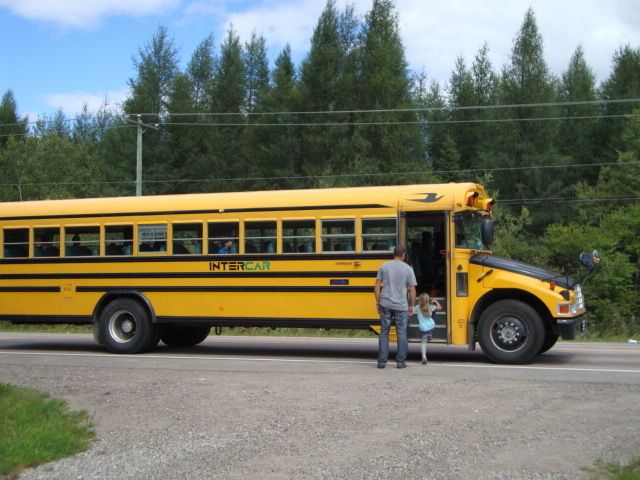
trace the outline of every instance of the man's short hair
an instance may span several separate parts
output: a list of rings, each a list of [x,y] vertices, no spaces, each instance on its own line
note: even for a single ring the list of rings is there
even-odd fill
[[[393,253],[394,257],[400,257],[406,254],[406,248],[402,245],[395,245]]]

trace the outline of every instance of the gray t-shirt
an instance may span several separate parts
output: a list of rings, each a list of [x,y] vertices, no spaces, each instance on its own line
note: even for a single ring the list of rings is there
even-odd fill
[[[416,278],[413,269],[401,260],[392,260],[381,265],[376,278],[383,283],[380,296],[380,306],[395,310],[408,310],[407,289],[411,286],[417,286]]]

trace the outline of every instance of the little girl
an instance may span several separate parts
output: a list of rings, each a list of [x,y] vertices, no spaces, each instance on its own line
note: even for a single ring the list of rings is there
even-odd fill
[[[432,332],[435,327],[435,323],[432,316],[435,311],[442,309],[441,304],[436,300],[430,300],[428,293],[423,293],[418,296],[418,307],[416,311],[419,322],[419,327],[421,334],[421,342],[422,362],[423,366],[427,364],[426,347],[426,343],[432,341]]]

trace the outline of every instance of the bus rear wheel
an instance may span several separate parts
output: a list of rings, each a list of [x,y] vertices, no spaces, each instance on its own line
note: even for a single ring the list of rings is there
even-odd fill
[[[105,307],[100,316],[98,328],[99,338],[107,349],[113,353],[119,353],[132,354],[144,352],[156,346],[159,340],[157,327],[151,321],[148,311],[138,302],[129,298],[121,298],[112,301]]]
[[[537,312],[529,305],[523,302],[515,300],[501,300],[488,307],[480,317],[478,329],[478,340],[483,351],[493,362],[500,363],[521,364],[529,362],[540,353],[545,337],[545,330],[542,320]]]
[[[185,347],[197,345],[206,339],[210,332],[211,328],[210,326],[196,326],[194,327],[174,325],[165,325],[161,327],[160,336],[161,341],[170,347]]]

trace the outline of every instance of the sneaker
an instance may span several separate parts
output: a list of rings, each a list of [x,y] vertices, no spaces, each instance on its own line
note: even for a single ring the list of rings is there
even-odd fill
[[[403,362],[404,363],[399,363],[397,364],[397,368],[400,369],[406,368],[406,364]]]
[[[427,364],[427,359],[425,358],[422,359],[422,364],[425,365]]]
[[[377,368],[382,369],[384,369],[386,365],[385,363],[378,363],[377,366]]]

